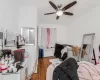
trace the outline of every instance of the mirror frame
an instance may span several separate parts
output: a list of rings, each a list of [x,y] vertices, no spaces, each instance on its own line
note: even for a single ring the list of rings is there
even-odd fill
[[[92,40],[91,45],[91,52],[92,52],[94,57],[95,57],[94,54],[95,54],[93,50],[94,43],[95,33],[92,33],[88,34],[84,34],[83,37],[82,42],[81,49],[79,57],[79,61],[82,61],[81,54],[82,56],[82,51],[84,42],[84,38],[87,36],[92,36],[92,38],[91,42]],[[92,60],[91,56],[92,55],[88,56],[90,61],[89,62],[93,61]]]

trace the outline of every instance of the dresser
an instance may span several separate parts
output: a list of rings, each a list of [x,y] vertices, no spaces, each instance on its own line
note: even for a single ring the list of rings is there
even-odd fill
[[[14,74],[7,73],[5,74],[0,73],[0,80],[25,80],[27,76],[28,72],[28,62],[29,58],[26,58],[24,62],[23,61],[22,66],[25,68],[23,68],[16,73]]]

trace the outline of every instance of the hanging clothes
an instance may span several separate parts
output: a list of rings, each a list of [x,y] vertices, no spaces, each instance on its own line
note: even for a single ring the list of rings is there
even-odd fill
[[[73,57],[74,56],[78,56],[79,55],[80,47],[76,46],[72,46]]]
[[[39,35],[40,35],[40,46],[46,49],[49,48],[54,48],[56,42],[57,42],[56,38],[57,38],[56,32],[56,28],[41,28]]]
[[[47,46],[46,44],[47,48],[49,48],[50,40],[50,28],[47,28]]]

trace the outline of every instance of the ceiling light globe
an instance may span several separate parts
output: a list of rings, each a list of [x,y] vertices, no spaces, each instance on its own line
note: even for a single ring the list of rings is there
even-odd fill
[[[63,15],[63,11],[61,10],[60,10],[56,12],[57,16],[62,16]]]

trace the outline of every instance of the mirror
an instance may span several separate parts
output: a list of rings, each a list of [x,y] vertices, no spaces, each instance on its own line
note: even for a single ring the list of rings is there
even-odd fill
[[[16,40],[15,42],[16,38],[16,34],[8,32],[7,30],[5,34],[4,43],[5,47],[12,47],[16,46]]]
[[[22,28],[21,29],[21,35],[24,37],[25,41],[25,45],[34,45],[35,43],[35,37],[34,28],[24,27]]]
[[[83,37],[82,45],[81,50],[80,57],[80,61],[86,61],[91,62],[92,61],[93,51],[93,45],[94,41],[95,33],[90,33],[92,34],[84,34]]]

